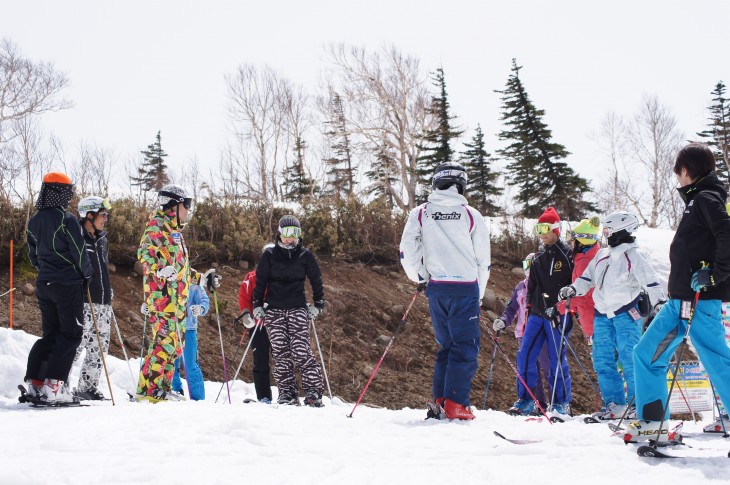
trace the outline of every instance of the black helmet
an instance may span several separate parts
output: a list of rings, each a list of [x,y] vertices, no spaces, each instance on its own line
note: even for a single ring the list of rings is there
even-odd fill
[[[457,185],[458,192],[463,195],[465,193],[467,184],[467,174],[464,166],[459,163],[453,162],[447,162],[439,165],[435,170],[432,179],[432,189],[443,190],[447,189],[453,185]]]

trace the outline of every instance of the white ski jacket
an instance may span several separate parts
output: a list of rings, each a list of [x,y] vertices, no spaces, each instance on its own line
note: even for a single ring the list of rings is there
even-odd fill
[[[590,288],[594,287],[593,298],[595,309],[609,318],[614,318],[616,314],[625,312],[629,310],[628,305],[632,304],[643,290],[647,291],[652,305],[666,298],[655,272],[648,259],[640,252],[636,243],[623,243],[617,246],[600,249],[581,276],[573,284],[578,296],[586,294]]]
[[[428,202],[417,207],[410,212],[400,243],[400,253],[401,263],[408,277],[415,282],[450,283],[478,283],[479,297],[483,298],[490,271],[490,242],[489,231],[481,214],[475,209],[470,207],[465,197],[459,193],[455,187],[444,190],[436,190],[428,197]]]

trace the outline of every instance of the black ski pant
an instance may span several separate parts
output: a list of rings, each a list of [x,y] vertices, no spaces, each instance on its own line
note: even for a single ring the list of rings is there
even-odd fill
[[[38,281],[36,292],[42,320],[42,336],[33,346],[29,354],[25,379],[35,379],[42,380],[46,378],[67,381],[77,349],[82,339],[84,325],[82,283],[65,284],[56,282]]]
[[[271,401],[272,397],[270,375],[270,342],[266,328],[263,327],[256,331],[252,341],[253,353],[253,379],[258,401],[265,397]]]

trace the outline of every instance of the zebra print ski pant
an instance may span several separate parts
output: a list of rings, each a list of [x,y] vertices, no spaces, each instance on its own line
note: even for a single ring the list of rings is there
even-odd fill
[[[299,370],[301,374],[302,387],[305,394],[309,392],[316,392],[321,395],[323,384],[321,369],[314,356],[310,343],[310,338],[308,312],[305,307],[290,309],[271,309],[267,311],[264,322],[269,336],[274,362],[273,374],[278,386],[280,394],[285,391],[295,396],[299,395],[295,378],[295,370]]]
[[[101,354],[92,316],[90,305],[84,302],[83,316],[84,314],[84,324],[83,335],[81,343],[78,347],[75,355],[74,362],[78,360],[83,349],[86,349],[86,353],[81,370],[77,390],[81,392],[97,388],[102,367],[102,361]],[[111,330],[112,312],[112,305],[94,304],[94,314],[96,317],[99,330],[99,336],[101,340],[104,354],[108,354]]]

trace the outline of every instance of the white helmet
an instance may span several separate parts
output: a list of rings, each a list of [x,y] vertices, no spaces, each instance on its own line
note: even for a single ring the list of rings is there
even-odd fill
[[[101,210],[105,210],[109,211],[111,209],[111,205],[108,200],[97,196],[89,196],[81,199],[78,205],[78,212],[81,218],[86,218],[88,213],[96,213]]]
[[[192,204],[192,196],[185,188],[179,185],[171,184],[167,184],[161,188],[158,194],[158,203],[164,211],[182,202],[186,209],[190,209]]]
[[[608,215],[603,221],[603,232],[606,237],[608,237],[617,232],[624,230],[629,234],[631,234],[638,229],[640,224],[638,218],[634,215],[625,211],[618,211]]]

